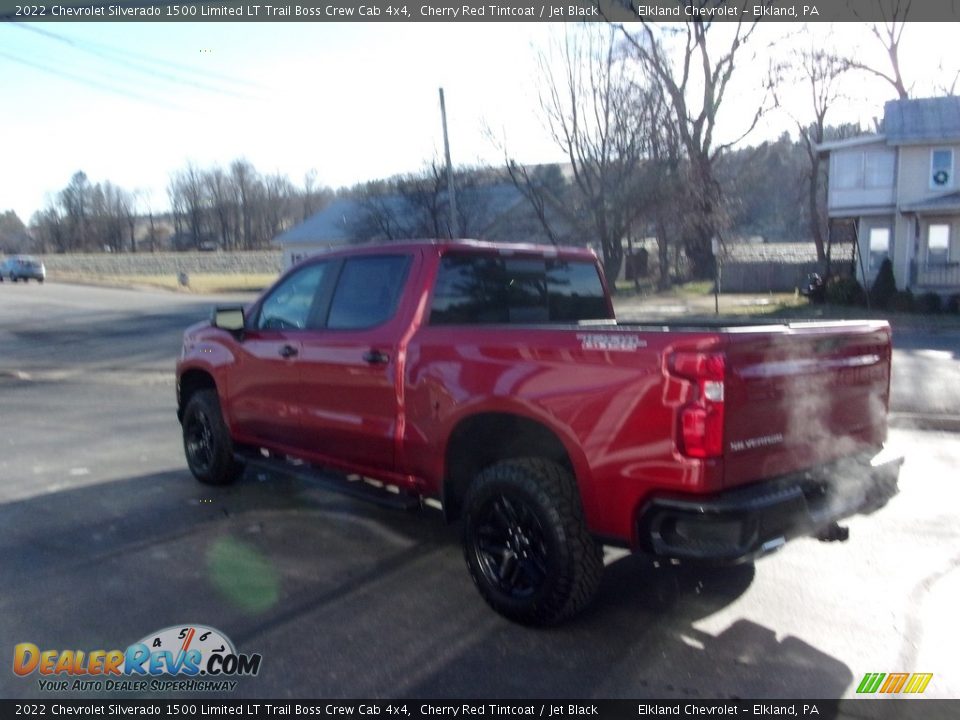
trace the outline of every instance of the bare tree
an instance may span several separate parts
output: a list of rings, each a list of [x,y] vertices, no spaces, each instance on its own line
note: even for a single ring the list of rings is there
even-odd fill
[[[332,194],[329,188],[318,185],[317,180],[317,173],[316,169],[310,169],[304,176],[303,188],[301,194],[301,204],[302,210],[300,214],[301,220],[305,220],[323,208],[330,201]]]
[[[620,30],[631,46],[640,65],[660,86],[668,99],[680,140],[685,151],[693,204],[688,211],[690,234],[684,239],[685,251],[696,277],[711,277],[714,269],[714,259],[711,248],[712,240],[723,236],[723,194],[714,174],[714,164],[721,153],[746,137],[755,127],[769,106],[764,100],[751,114],[751,119],[738,137],[726,143],[715,142],[715,132],[719,113],[741,54],[755,33],[757,22],[725,22],[717,24],[728,28],[727,36],[720,43],[712,42],[714,24],[708,20],[698,19],[687,21],[675,35],[664,27],[641,19],[641,29],[636,33],[621,25]],[[686,6],[699,10],[713,4],[710,0],[684,0]],[[680,39],[679,62],[674,61],[669,41],[675,37]]]
[[[122,215],[127,227],[129,243],[129,250],[132,254],[137,252],[136,231],[138,216],[138,207],[139,193],[135,191],[131,192],[125,190],[121,200],[120,208]]]
[[[395,209],[395,202],[391,204],[391,199],[396,193],[395,183],[380,180],[368,182],[354,190],[355,198],[360,205],[360,212],[350,219],[349,225],[344,229],[355,240],[359,242],[374,240],[394,241],[409,235]]]
[[[509,179],[531,206],[539,224],[542,228],[551,244],[556,245],[560,244],[559,234],[555,231],[551,218],[553,214],[550,209],[563,191],[563,181],[557,172],[552,177],[543,172],[538,172],[539,168],[531,170],[507,156],[505,160],[505,166]]]
[[[939,95],[953,96],[957,94],[958,86],[960,83],[960,70],[953,72],[953,77],[948,80],[943,80],[934,87],[934,92]],[[947,71],[941,62],[938,68],[938,75],[944,77]]]
[[[56,203],[62,208],[62,216],[65,227],[62,239],[65,243],[64,251],[83,249],[89,249],[89,244],[92,239],[90,230],[92,197],[93,189],[86,174],[82,171],[78,171],[71,178],[70,182],[58,195]]]
[[[235,249],[238,245],[235,204],[235,192],[229,175],[220,167],[216,166],[204,173],[203,177],[211,208],[218,230],[220,242],[225,249]]]
[[[92,187],[90,221],[93,241],[97,250],[106,250],[110,252],[122,252],[125,246],[125,242],[132,225],[131,219],[134,205],[131,193],[106,181]]]
[[[844,68],[859,70],[881,79],[890,85],[895,91],[899,100],[909,99],[909,93],[902,75],[899,52],[902,37],[913,0],[877,0],[876,4],[883,22],[869,24],[869,28],[874,37],[881,43],[885,50],[889,61],[889,68],[875,67],[856,57],[844,58]]]
[[[254,245],[253,230],[253,197],[255,190],[255,186],[259,181],[258,174],[250,162],[244,159],[237,159],[230,165],[230,172],[233,183],[236,203],[239,208],[242,231],[242,248],[251,250]]]
[[[670,260],[671,250],[677,250],[676,238],[685,236],[684,220],[686,216],[681,208],[685,203],[688,190],[684,179],[685,169],[683,162],[681,142],[677,125],[669,121],[670,114],[667,99],[660,93],[651,94],[651,116],[654,120],[653,130],[650,134],[650,155],[648,166],[654,177],[650,198],[657,248],[658,290],[665,290],[671,286]]]
[[[176,172],[168,185],[168,192],[173,212],[178,215],[178,227],[185,225],[190,236],[192,244],[198,245],[203,237],[206,224],[205,215],[209,205],[207,188],[203,172],[189,162],[185,169]]]
[[[0,214],[0,252],[6,252],[10,253],[26,251],[31,241],[28,231],[14,210],[8,210]]]
[[[629,58],[616,41],[616,31],[613,27],[589,28],[583,34],[567,33],[558,64],[542,54],[540,60],[545,89],[541,101],[551,135],[568,157],[580,202],[573,208],[561,202],[554,202],[555,209],[562,212],[565,221],[577,228],[582,238],[593,239],[600,244],[605,272],[612,283],[619,274],[623,261],[623,242],[647,206],[644,188],[644,162],[649,157],[651,133],[656,133],[650,98],[657,91],[646,86],[644,76],[631,71]],[[545,198],[529,181],[518,184],[542,217],[545,213]],[[513,168],[514,183],[523,177]]]
[[[799,61],[793,70],[797,75],[799,80],[807,86],[809,101],[808,109],[812,111],[812,117],[793,118],[809,163],[807,200],[811,233],[815,244],[818,260],[822,265],[827,262],[826,240],[827,234],[825,210],[821,194],[825,183],[819,146],[824,142],[827,125],[826,118],[829,111],[840,96],[840,78],[850,68],[847,62],[833,53],[817,47],[811,47],[800,54]],[[828,42],[822,43],[829,47],[832,43]]]
[[[436,158],[419,172],[367,183],[353,190],[352,194],[361,207],[359,213],[351,219],[346,230],[356,241],[379,240],[389,241],[404,238],[451,238],[448,186],[445,166]],[[462,236],[480,237],[486,226],[494,220],[486,190],[499,179],[494,173],[474,168],[459,167],[454,170],[454,183],[457,190],[457,220]]]
[[[397,184],[397,191],[404,201],[409,235],[414,236],[440,238],[448,238],[453,235],[450,227],[446,172],[445,167],[435,158],[422,172],[404,177]]]
[[[65,221],[61,211],[57,203],[51,201],[45,208],[34,213],[30,223],[40,251],[45,252],[53,251],[59,253],[64,253],[71,249],[67,240],[67,233]]]
[[[296,192],[293,185],[287,176],[279,173],[266,176],[262,184],[261,202],[259,203],[260,231],[256,246],[265,248],[271,240],[289,225],[293,214],[293,208]]]

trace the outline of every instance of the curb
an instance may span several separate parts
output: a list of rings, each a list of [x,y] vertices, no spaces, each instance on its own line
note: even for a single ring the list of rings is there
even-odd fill
[[[909,429],[948,432],[960,433],[960,416],[954,415],[906,412],[890,412],[888,419],[888,427],[899,429]]]

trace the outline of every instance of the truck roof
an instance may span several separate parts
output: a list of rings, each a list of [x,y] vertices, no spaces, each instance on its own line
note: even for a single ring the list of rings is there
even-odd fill
[[[332,248],[309,257],[331,256],[360,253],[365,254],[386,251],[406,251],[431,247],[442,253],[452,250],[485,251],[493,251],[503,255],[522,254],[535,255],[593,262],[597,259],[594,251],[585,247],[544,245],[542,244],[495,242],[471,239],[411,239],[385,242],[381,241]]]

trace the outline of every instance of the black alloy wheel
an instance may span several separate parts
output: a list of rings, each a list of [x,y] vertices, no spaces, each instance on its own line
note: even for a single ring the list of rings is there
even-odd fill
[[[555,462],[539,458],[518,458],[499,462],[481,470],[470,487],[464,502],[463,547],[468,570],[481,595],[492,608],[510,620],[529,625],[553,625],[574,616],[587,606],[597,590],[603,569],[602,548],[589,533],[585,523],[577,485],[571,473]]]
[[[544,530],[533,509],[519,497],[510,497],[502,493],[490,498],[478,512],[476,532],[472,536],[473,549],[486,580],[500,592],[513,599],[520,600],[531,598],[542,588],[548,572],[547,548]]]
[[[243,473],[243,464],[234,457],[233,443],[221,412],[217,391],[210,389],[196,391],[188,400],[183,415],[183,439],[185,455],[189,468],[196,479],[202,483],[213,485],[226,485],[237,479]]]
[[[213,433],[210,423],[210,419],[202,409],[190,415],[184,422],[184,438],[185,450],[190,467],[201,473],[208,473],[213,462]]]

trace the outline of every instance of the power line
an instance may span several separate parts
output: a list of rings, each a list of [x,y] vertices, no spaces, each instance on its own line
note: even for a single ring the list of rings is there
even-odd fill
[[[62,79],[66,78],[76,82],[108,92],[158,105],[170,109],[181,111],[186,110],[181,106],[171,104],[153,97],[149,97],[132,91],[117,88],[61,69],[57,69],[12,55],[0,50],[0,56],[12,61],[56,76]]]
[[[248,94],[202,82],[175,73],[186,72],[192,75],[199,75],[211,80],[221,80],[236,85],[256,89],[260,87],[254,83],[209,71],[183,65],[88,40],[76,40],[54,32],[19,22],[10,22],[10,26],[38,34],[46,38],[65,44],[74,49],[100,58],[109,62],[121,62],[123,66],[148,75],[153,79],[158,79],[180,85],[187,85],[203,90],[242,99],[252,99]],[[165,71],[164,67],[169,68],[172,72]]]

